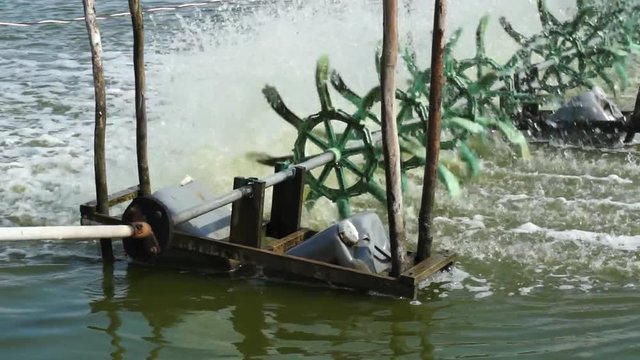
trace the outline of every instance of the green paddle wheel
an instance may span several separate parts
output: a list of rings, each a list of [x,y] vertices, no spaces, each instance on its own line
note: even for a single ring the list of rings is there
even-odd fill
[[[571,19],[561,22],[549,12],[544,0],[537,0],[538,13],[542,26],[541,32],[528,37],[520,33],[504,17],[499,19],[502,28],[520,47],[503,65],[486,54],[487,15],[481,19],[475,33],[476,51],[473,57],[460,60],[452,55],[463,30],[456,30],[445,46],[445,84],[444,88],[441,149],[452,153],[465,168],[462,176],[477,176],[480,171],[480,162],[469,141],[472,137],[486,137],[491,132],[496,132],[519,149],[521,156],[525,159],[530,155],[526,139],[513,122],[521,113],[524,106],[532,104],[545,105],[563,98],[568,91],[586,88],[602,83],[616,95],[618,82],[623,89],[628,83],[627,64],[631,54],[640,52],[640,33],[637,29],[640,19],[640,4],[632,0],[597,1],[578,0],[576,15]],[[321,106],[320,112],[301,118],[287,107],[276,89],[266,85],[263,92],[271,107],[299,132],[293,147],[292,163],[297,163],[324,152],[333,151],[337,160],[307,175],[309,205],[322,196],[337,203],[341,217],[350,216],[349,199],[367,193],[384,202],[385,193],[380,172],[383,159],[380,131],[381,121],[376,114],[381,96],[380,86],[376,86],[362,96],[352,90],[337,71],[331,68],[327,56],[318,60],[315,75],[315,83]],[[429,103],[430,69],[418,69],[416,56],[409,45],[403,48],[402,57],[410,76],[405,89],[396,89],[398,135],[401,149],[403,174],[425,164],[427,118]],[[439,178],[451,195],[456,197],[460,192],[459,176],[452,171],[451,162],[441,160],[437,169]],[[331,93],[337,94],[356,107],[356,111],[348,112],[334,107]],[[380,73],[378,51],[375,56],[376,70]]]

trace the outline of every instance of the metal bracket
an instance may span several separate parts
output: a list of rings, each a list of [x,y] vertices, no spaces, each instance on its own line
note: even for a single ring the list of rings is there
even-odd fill
[[[260,248],[263,235],[263,231],[262,227],[263,217],[264,198],[266,183],[254,178],[234,177],[234,190],[244,186],[252,186],[252,192],[250,196],[246,196],[233,203],[232,210],[230,232],[230,243],[239,244],[253,247]]]
[[[275,238],[282,238],[300,229],[302,209],[305,172],[305,168],[301,166],[294,166],[294,176],[281,183],[274,185],[273,190],[271,212],[271,217],[267,227],[267,236]],[[290,166],[286,163],[278,163],[275,168],[275,173],[286,169]]]

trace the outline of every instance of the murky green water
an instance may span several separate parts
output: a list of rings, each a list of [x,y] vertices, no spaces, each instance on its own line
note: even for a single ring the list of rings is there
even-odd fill
[[[456,250],[460,259],[451,273],[439,275],[420,292],[418,302],[263,279],[146,268],[128,264],[122,255],[113,269],[103,269],[95,242],[0,244],[0,359],[109,359],[326,358],[349,359],[388,358],[528,358],[539,359],[589,358],[634,359],[640,357],[639,250],[640,171],[637,146],[605,151],[534,146],[532,159],[524,163],[502,144],[485,150],[482,176],[465,184],[460,200],[438,193],[436,247]],[[259,91],[266,82],[277,86],[294,110],[304,115],[318,110],[312,79],[315,60],[325,52],[360,93],[376,82],[372,56],[380,34],[380,7],[364,1],[327,1],[312,2],[241,1],[210,6],[199,12],[159,13],[147,19],[151,169],[154,188],[175,183],[188,173],[220,192],[230,189],[233,175],[259,176],[272,171],[249,162],[244,153],[258,150],[284,155],[291,147],[294,133],[270,110]],[[0,27],[0,184],[0,226],[78,223],[77,205],[93,197],[92,158],[93,105],[90,61],[84,25],[78,24],[21,28]],[[136,183],[133,137],[133,102],[129,23],[124,18],[102,21],[109,100],[108,158],[109,186],[114,191]],[[500,39],[496,18],[505,14],[530,32],[536,31],[535,5],[527,1],[450,1],[450,25],[468,28],[460,53],[472,51],[472,30],[484,12],[492,14],[493,35]],[[81,17],[81,5],[58,1],[42,4],[0,0],[0,22]],[[402,33],[413,32],[415,42],[428,44],[430,9],[403,4]],[[415,238],[420,189],[416,180],[409,184],[406,202],[410,234]],[[334,219],[334,208],[320,206],[305,214],[306,224],[320,227]],[[126,12],[126,3],[113,0],[97,4],[101,13]],[[498,39],[488,50],[496,54],[511,53],[513,44]],[[571,14],[572,0],[552,3],[557,14]],[[361,208],[377,208],[375,201],[365,198],[357,202]],[[147,6],[167,3],[148,0]],[[628,97],[618,101],[628,107]]]

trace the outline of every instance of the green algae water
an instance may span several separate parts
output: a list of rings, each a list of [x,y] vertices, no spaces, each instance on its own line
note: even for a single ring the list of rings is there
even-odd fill
[[[120,248],[114,268],[103,268],[95,241],[3,243],[0,247],[0,359],[113,359],[324,358],[349,359],[397,358],[410,359],[518,358],[547,359],[584,358],[636,359],[640,357],[639,250],[640,172],[638,146],[606,150],[532,146],[532,160],[524,161],[502,144],[482,150],[483,168],[481,176],[464,184],[462,197],[452,200],[440,188],[436,210],[435,248],[456,250],[460,257],[455,267],[425,283],[416,301],[245,276],[147,268],[127,263]],[[179,182],[187,173],[219,192],[230,190],[233,176],[261,176],[273,171],[250,162],[244,154],[251,151],[267,151],[275,155],[289,154],[295,132],[271,111],[260,91],[265,83],[276,85],[292,108],[300,114],[314,113],[319,107],[312,78],[316,59],[325,53],[360,94],[374,85],[376,76],[372,55],[381,35],[381,11],[379,1],[227,1],[175,12],[159,12],[146,17],[148,102],[152,184],[155,188]],[[78,205],[93,198],[92,153],[93,93],[88,42],[83,22],[32,27],[0,27],[0,209],[0,226],[78,224]],[[108,95],[108,172],[111,192],[136,183],[130,23],[126,17],[101,21]],[[463,56],[473,52],[473,34],[479,17],[489,13],[494,36],[488,51],[497,57],[510,55],[516,47],[499,31],[497,20],[502,14],[531,34],[540,29],[534,4],[527,1],[449,1],[448,29],[466,28],[459,50]],[[82,16],[82,4],[56,0],[45,3],[0,0],[0,22],[66,19]],[[401,3],[401,35],[410,34],[423,62],[428,62],[431,9],[414,1]],[[415,243],[420,194],[419,178],[412,178],[406,193],[406,216],[411,240]],[[323,202],[304,215],[305,224],[320,228],[335,219],[336,209]],[[99,15],[127,11],[126,2],[113,0],[98,2]],[[576,4],[567,0],[549,4],[558,17],[570,17]],[[355,205],[382,213],[374,199],[362,198]],[[615,100],[628,110],[635,94],[624,94]],[[170,5],[171,1],[146,1],[148,7]]]

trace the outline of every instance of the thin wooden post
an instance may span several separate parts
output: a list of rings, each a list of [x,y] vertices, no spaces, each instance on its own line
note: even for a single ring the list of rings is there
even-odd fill
[[[441,125],[440,127],[442,99],[442,89],[444,81],[444,47],[445,43],[444,36],[446,12],[446,0],[435,0],[432,48],[430,93],[428,126],[426,130],[427,136],[427,162],[424,173],[424,182],[419,219],[419,231],[418,246],[415,258],[417,263],[431,256],[431,246],[434,237],[431,232],[433,223],[433,209],[435,194],[435,187],[437,183],[436,172],[439,159]]]
[[[83,0],[86,27],[88,32],[91,50],[94,85],[95,107],[94,150],[94,164],[97,206],[98,213],[105,215],[109,215],[108,195],[105,153],[106,121],[106,91],[103,68],[101,38],[99,29],[97,24],[94,0]],[[102,258],[104,263],[112,263],[114,259],[111,239],[100,239],[100,245]]]
[[[383,0],[383,46],[381,62],[381,80],[382,100],[381,104],[382,122],[383,149],[385,161],[385,168],[387,205],[390,233],[390,241],[392,257],[391,276],[399,276],[404,270],[406,263],[406,252],[405,243],[406,239],[404,219],[401,180],[400,153],[394,107],[395,99],[395,73],[398,49],[398,9],[397,0]]]
[[[635,104],[634,111],[631,117],[630,122],[629,129],[626,136],[624,140],[625,143],[628,143],[632,141],[635,135],[640,129],[640,87],[638,91]]]
[[[129,0],[129,5],[132,21],[134,44],[134,51],[135,95],[136,121],[136,144],[138,173],[141,195],[149,195],[151,191],[148,161],[147,144],[147,120],[145,100],[146,96],[146,86],[144,60],[144,25],[140,0]]]

